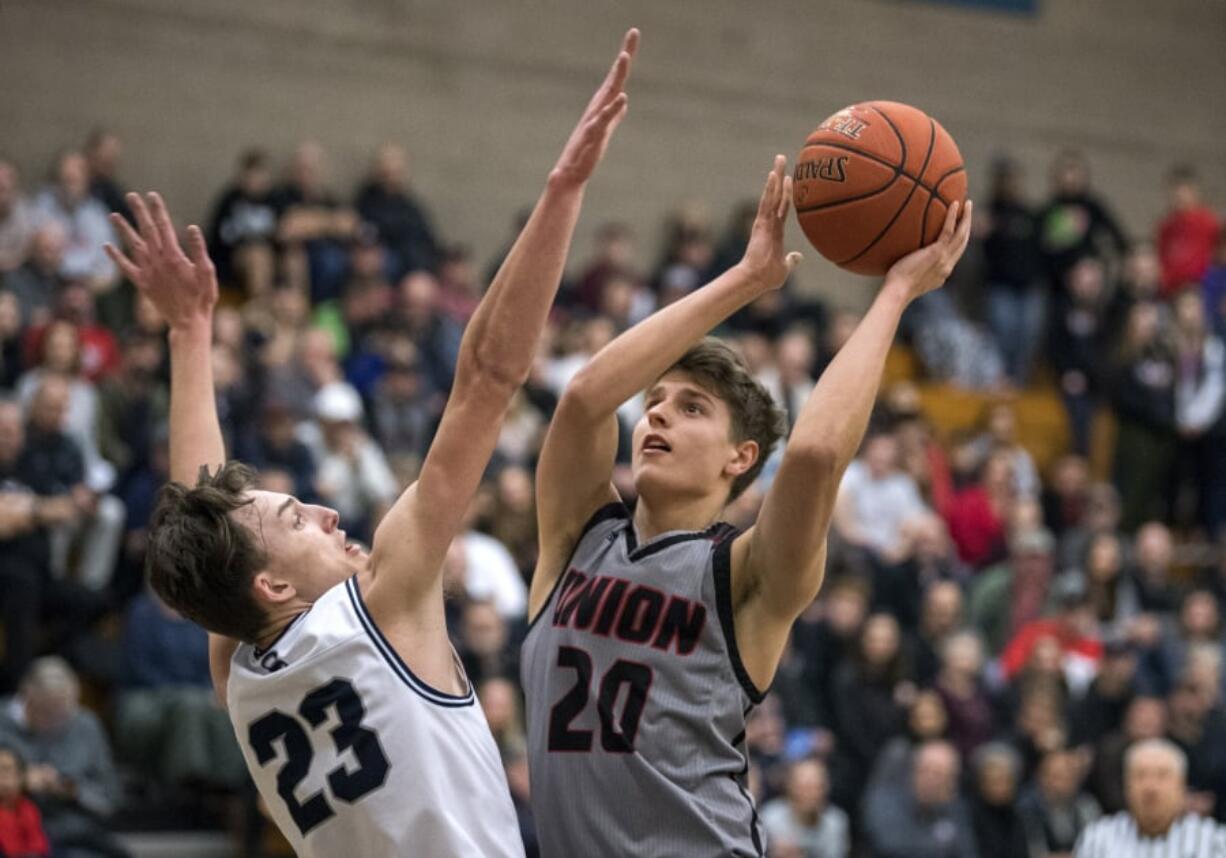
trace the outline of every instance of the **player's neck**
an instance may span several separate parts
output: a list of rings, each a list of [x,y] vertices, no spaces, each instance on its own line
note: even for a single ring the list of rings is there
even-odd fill
[[[655,499],[654,504],[640,495],[634,514],[634,523],[637,536],[640,542],[648,542],[663,533],[674,531],[702,531],[719,519],[725,505],[720,497],[699,497]]]

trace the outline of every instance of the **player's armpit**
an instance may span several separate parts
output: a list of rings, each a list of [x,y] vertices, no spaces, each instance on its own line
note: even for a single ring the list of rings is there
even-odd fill
[[[564,394],[548,430],[536,472],[537,521],[540,548],[537,567],[531,583],[529,599],[529,619],[534,618],[546,601],[584,525],[595,511],[606,504],[621,500],[610,482],[615,460],[619,432],[616,414],[590,419],[571,394]]]

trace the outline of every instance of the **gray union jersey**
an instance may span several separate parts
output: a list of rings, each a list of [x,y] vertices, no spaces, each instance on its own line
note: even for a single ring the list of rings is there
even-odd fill
[[[582,856],[686,856],[763,856],[765,847],[755,808],[744,784],[749,759],[744,747],[746,714],[762,699],[740,661],[732,625],[731,546],[737,529],[720,523],[703,532],[671,532],[638,546],[629,511],[620,503],[603,507],[588,522],[559,581],[527,633],[523,649],[522,676],[527,699],[532,804],[543,856],[555,858]]]

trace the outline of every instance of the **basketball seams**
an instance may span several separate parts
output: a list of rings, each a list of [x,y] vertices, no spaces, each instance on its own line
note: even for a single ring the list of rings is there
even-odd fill
[[[948,207],[952,204],[953,200],[947,200],[939,194],[939,187],[946,181],[956,175],[965,171],[964,165],[961,165],[948,171],[939,178],[930,191],[933,195]]]
[[[905,211],[920,183],[912,178],[912,188],[902,203],[886,225],[872,241],[858,253],[851,258],[835,263],[837,265],[847,265],[861,258],[866,254],[890,231],[901,215]],[[919,175],[923,175],[931,158],[935,145],[936,134],[935,123],[929,117],[930,127],[930,141]],[[877,112],[881,114],[893,128],[893,124],[885,114],[879,110],[872,108]],[[930,195],[929,204],[931,201],[932,191],[925,187]],[[904,156],[903,165],[906,163],[904,150]]]

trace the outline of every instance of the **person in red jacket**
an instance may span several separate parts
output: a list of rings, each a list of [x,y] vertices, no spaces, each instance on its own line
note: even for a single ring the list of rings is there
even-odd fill
[[[42,826],[41,816],[36,806],[24,793],[25,768],[23,759],[17,751],[10,747],[0,745],[0,854],[10,858],[46,858],[51,855],[50,844]]]
[[[1169,173],[1170,210],[1159,226],[1157,243],[1162,270],[1162,297],[1170,297],[1189,284],[1199,283],[1210,266],[1222,229],[1221,222],[1215,213],[1201,201],[1198,177],[1190,166],[1178,166]]]

